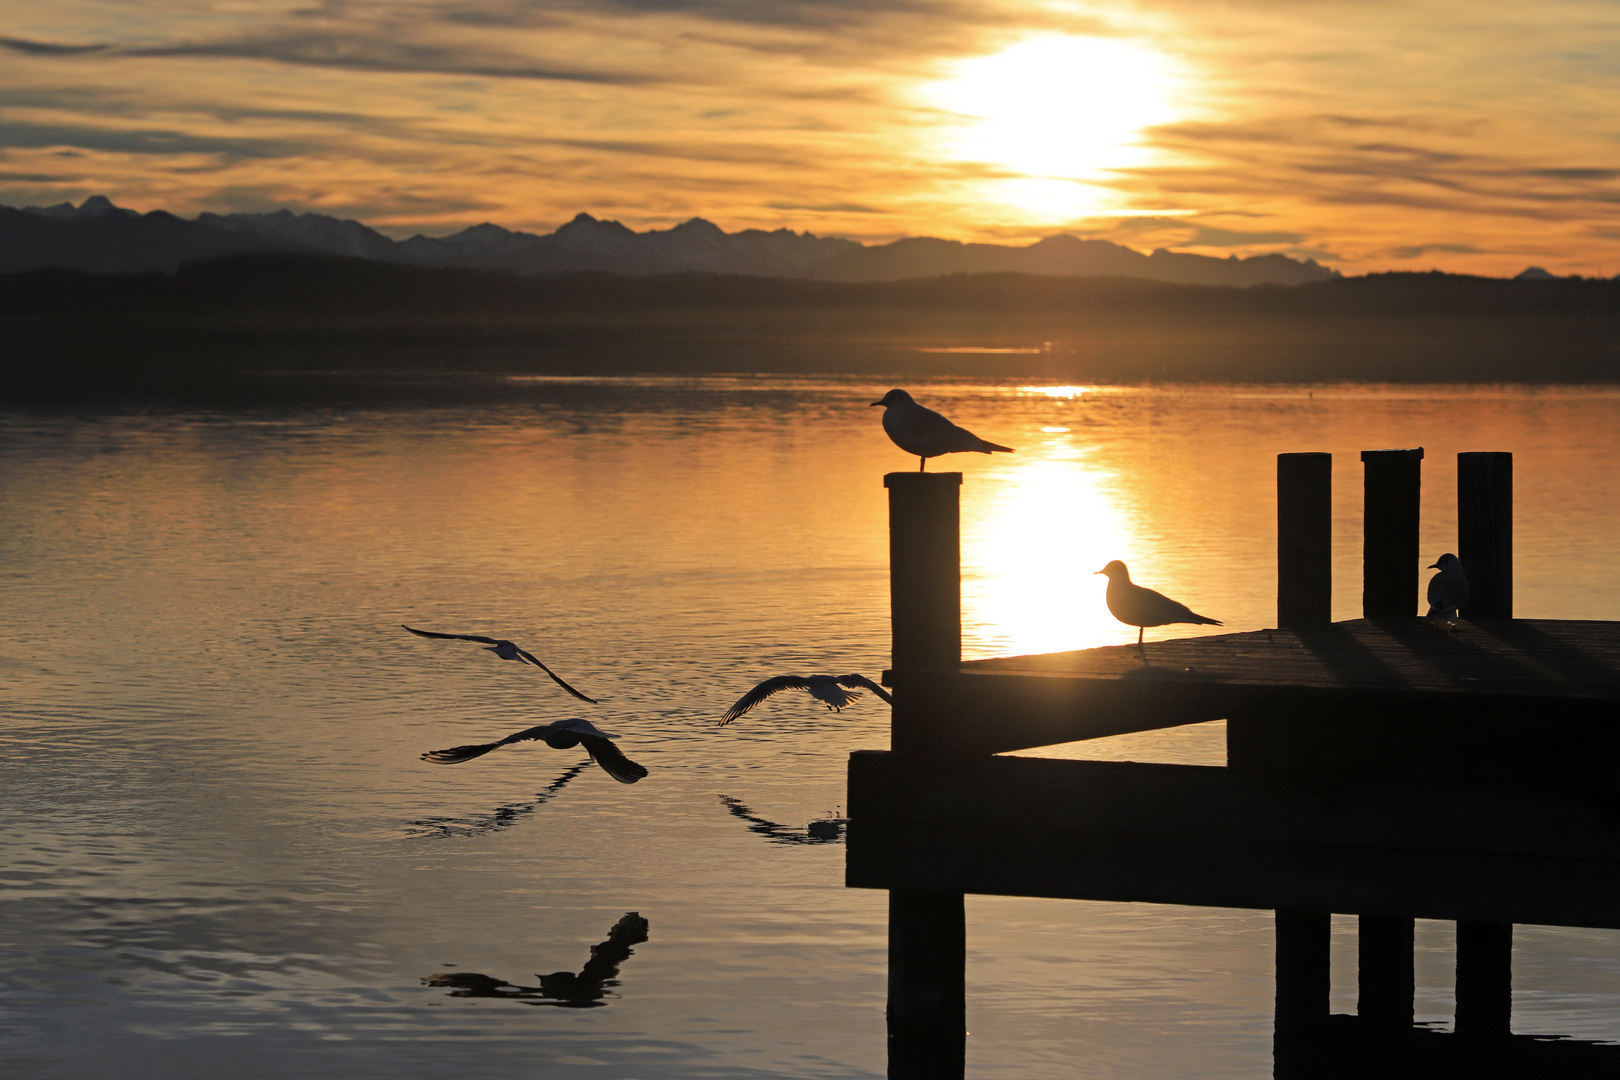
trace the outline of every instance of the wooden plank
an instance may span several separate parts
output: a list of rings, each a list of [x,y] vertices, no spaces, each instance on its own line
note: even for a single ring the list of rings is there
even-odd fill
[[[1555,792],[1447,789],[1418,786],[1371,789],[1255,786],[1221,767],[1022,758],[921,760],[881,751],[857,751],[850,757],[848,799],[850,822],[924,826],[947,833],[977,827],[1014,831],[1090,831],[1116,835],[1341,847],[1470,852],[1486,855],[1538,856],[1620,862],[1620,808],[1611,801],[1573,798]]]

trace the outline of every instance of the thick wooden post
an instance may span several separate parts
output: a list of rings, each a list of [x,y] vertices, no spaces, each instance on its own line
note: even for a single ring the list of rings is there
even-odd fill
[[[1511,992],[1512,924],[1459,921],[1457,925],[1455,1030],[1458,1035],[1470,1037],[1507,1037],[1511,1032]]]
[[[1278,455],[1277,490],[1278,554],[1277,626],[1281,628],[1319,626],[1331,622],[1332,577],[1331,572],[1331,453],[1289,453]]]
[[[1460,613],[1463,618],[1513,618],[1512,559],[1513,508],[1511,452],[1467,452],[1458,454],[1458,554],[1470,586],[1470,600]]]
[[[1361,452],[1364,465],[1364,570],[1363,616],[1369,618],[1408,617],[1418,615],[1420,561],[1419,544],[1420,488],[1423,448]]]
[[[1363,915],[1359,917],[1358,938],[1358,1015],[1368,1026],[1387,1031],[1403,1031],[1411,1028],[1414,1018],[1415,976],[1414,971],[1414,919]]]
[[[963,895],[893,890],[889,891],[888,1076],[891,1080],[961,1080],[965,1069],[965,915]]]
[[[1331,970],[1330,964],[1331,918],[1328,913],[1275,911],[1275,952],[1276,986],[1274,1034],[1274,1079],[1281,1080],[1311,1076],[1321,1061],[1321,1040],[1330,1010]]]
[[[962,473],[901,472],[885,475],[885,486],[889,489],[892,656],[892,668],[957,668],[961,655],[959,500]]]

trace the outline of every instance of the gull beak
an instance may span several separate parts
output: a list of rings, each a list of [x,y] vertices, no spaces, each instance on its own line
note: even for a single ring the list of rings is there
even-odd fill
[[[878,401],[870,403],[869,407],[873,407],[880,406],[884,404],[882,401]]]
[[[1437,563],[1435,564],[1431,564],[1426,568],[1439,569],[1439,564]]]
[[[1100,575],[1105,573],[1105,571],[1101,570],[1094,572],[1094,576],[1096,575]]]

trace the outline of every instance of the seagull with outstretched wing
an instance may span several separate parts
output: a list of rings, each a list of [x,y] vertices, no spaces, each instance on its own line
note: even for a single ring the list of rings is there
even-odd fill
[[[527,741],[542,741],[554,749],[569,749],[583,745],[593,761],[617,781],[630,785],[649,775],[646,768],[630,760],[611,741],[619,736],[601,731],[584,718],[572,718],[529,728],[490,743],[465,745],[422,754],[422,760],[439,764],[457,764],[479,757],[508,744]]]
[[[807,677],[784,675],[765,680],[746,693],[729,709],[720,722],[723,726],[738,718],[769,697],[787,689],[803,689],[825,704],[830,711],[839,712],[860,696],[859,689],[869,690],[885,703],[892,705],[893,701],[889,694],[874,682],[859,674],[849,674],[840,676],[814,675]]]
[[[400,623],[403,628],[416,635],[428,638],[472,641],[482,643],[500,659],[526,662],[540,668],[559,686],[577,699],[596,704],[597,700],[582,694],[558,676],[534,655],[519,647],[512,641],[479,635],[432,632],[419,630]]]

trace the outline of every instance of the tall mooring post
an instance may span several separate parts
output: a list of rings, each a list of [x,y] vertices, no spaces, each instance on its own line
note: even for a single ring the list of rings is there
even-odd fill
[[[891,889],[889,894],[888,1073],[891,1080],[948,1080],[965,1075],[965,915],[963,894]],[[960,473],[888,473],[884,483],[889,492],[892,647],[892,668],[956,671],[961,661],[960,557]],[[890,747],[895,754],[924,756],[932,752],[925,725],[908,721],[906,695],[897,689]]]
[[[1503,452],[1466,452],[1458,454],[1458,555],[1470,585],[1470,600],[1460,613],[1465,619],[1490,618],[1509,619],[1513,617],[1512,558],[1513,508],[1512,454]]]
[[[1278,455],[1277,472],[1278,553],[1277,627],[1296,628],[1327,625],[1331,620],[1332,579],[1331,566],[1331,495],[1332,455],[1327,453],[1287,453]]]
[[[1418,614],[1419,534],[1422,448],[1364,451],[1360,455],[1364,465],[1364,503],[1363,616],[1367,618],[1409,617]]]

